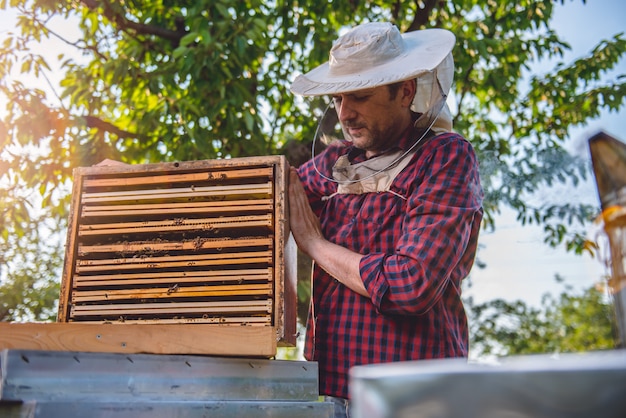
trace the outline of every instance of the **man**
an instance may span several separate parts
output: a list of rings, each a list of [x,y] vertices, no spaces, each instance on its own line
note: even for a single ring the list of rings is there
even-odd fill
[[[482,215],[482,192],[475,154],[469,142],[451,130],[451,116],[444,101],[452,83],[453,67],[451,52],[455,39],[450,32],[438,28],[401,34],[395,26],[387,23],[369,23],[358,26],[337,40],[330,52],[330,61],[295,79],[291,87],[292,92],[306,96],[331,95],[345,139],[333,142],[326,150],[290,174],[289,197],[291,228],[299,248],[314,260],[312,307],[307,326],[305,358],[319,362],[320,393],[341,405],[343,416],[347,409],[349,369],[356,365],[396,361],[468,356],[468,330],[466,316],[461,299],[461,283],[473,265]]]

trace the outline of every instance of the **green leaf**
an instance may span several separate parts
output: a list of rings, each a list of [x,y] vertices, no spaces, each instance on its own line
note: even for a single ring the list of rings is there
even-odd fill
[[[199,35],[197,32],[190,32],[181,38],[180,43],[180,47],[185,47],[193,43],[198,39]]]

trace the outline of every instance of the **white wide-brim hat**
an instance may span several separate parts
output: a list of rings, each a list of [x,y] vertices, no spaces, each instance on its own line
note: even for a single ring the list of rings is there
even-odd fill
[[[427,29],[401,34],[396,26],[386,22],[374,22],[358,25],[336,40],[330,52],[329,61],[302,75],[297,76],[290,88],[293,93],[305,96],[331,95],[376,87],[419,77],[420,75],[431,72],[449,56],[455,43],[455,35],[446,29]]]

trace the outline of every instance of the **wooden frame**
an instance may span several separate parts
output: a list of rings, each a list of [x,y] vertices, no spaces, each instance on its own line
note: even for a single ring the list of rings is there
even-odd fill
[[[63,323],[14,323],[0,322],[0,349],[7,349],[85,352],[167,354],[228,356],[269,358],[276,355],[277,341],[270,327],[241,327],[207,324],[159,324],[155,323],[145,324],[104,324],[77,322]]]
[[[189,348],[190,352],[206,354],[245,353],[249,355],[272,356],[266,343],[268,337],[278,345],[294,346],[296,342],[296,246],[289,233],[286,194],[288,174],[288,165],[283,155],[170,163],[84,167],[75,169],[72,201],[57,321],[68,325],[81,324],[83,330],[106,326],[109,333],[130,325],[141,326],[142,332],[151,333],[150,327],[160,331],[165,341],[179,334],[177,326],[202,337],[197,339],[198,347]],[[221,340],[219,351],[206,343],[213,335]],[[257,352],[248,338],[239,338],[251,334],[260,342]],[[64,326],[47,327],[50,332],[62,332]],[[136,349],[146,353],[145,346]],[[190,345],[194,338],[187,338]]]

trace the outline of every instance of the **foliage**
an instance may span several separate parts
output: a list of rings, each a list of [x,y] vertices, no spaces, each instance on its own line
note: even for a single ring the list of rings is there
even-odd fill
[[[19,235],[19,231],[8,234],[6,238],[0,242],[0,276],[4,279],[0,284],[0,321],[47,321],[54,320],[56,316],[56,304],[59,293],[59,283],[56,274],[50,274],[60,270],[63,259],[63,245],[54,245],[48,241],[49,235],[54,228],[42,228],[38,227],[45,223],[45,219],[21,220],[27,224],[23,228],[34,232],[30,235]],[[3,210],[2,219],[8,219],[11,210]],[[41,242],[47,242],[47,246],[42,246]],[[41,235],[45,232],[48,236]]]
[[[499,299],[476,305],[470,299],[471,347],[472,357],[504,356],[528,354],[577,352],[592,351],[615,348],[614,332],[616,324],[612,305],[602,290],[595,286],[586,289],[579,295],[574,294],[571,287],[566,286],[557,299],[548,293],[543,296],[541,306],[537,309],[519,300],[511,302]]]
[[[2,245],[8,248],[11,233],[25,242],[17,246],[26,253],[39,232],[33,224],[19,221],[43,216],[62,228],[67,215],[71,170],[77,166],[89,166],[107,158],[136,163],[286,153],[312,138],[322,105],[319,100],[301,101],[287,91],[293,76],[326,60],[330,44],[346,26],[370,20],[391,20],[404,32],[427,27],[443,27],[457,34],[455,85],[451,94],[456,107],[455,128],[472,142],[480,158],[485,197],[485,227],[494,228],[494,217],[504,205],[516,209],[520,222],[544,225],[546,242],[578,252],[595,250],[581,231],[598,208],[573,202],[530,202],[529,196],[540,187],[567,182],[575,185],[589,173],[583,162],[568,155],[563,146],[569,128],[585,123],[602,111],[622,108],[626,85],[621,77],[607,78],[607,74],[625,54],[626,41],[621,33],[599,43],[590,54],[568,64],[559,61],[568,47],[549,26],[557,2],[550,0],[487,1],[481,0],[400,2],[395,1],[178,0],[132,1],[89,0],[0,0],[0,8],[19,11],[17,29],[4,31],[0,49],[0,96],[6,104],[0,126],[0,184],[8,186],[1,210],[13,212],[3,225]],[[61,39],[73,52],[54,55],[34,48],[48,39]],[[40,194],[41,206],[13,205],[35,190]],[[59,272],[35,261],[31,272],[36,278]],[[533,74],[533,65],[546,61],[556,62],[545,74]],[[25,76],[42,78],[51,88],[34,88]],[[51,81],[55,66],[62,67],[60,86]],[[74,37],[65,33],[69,25],[79,32]]]

